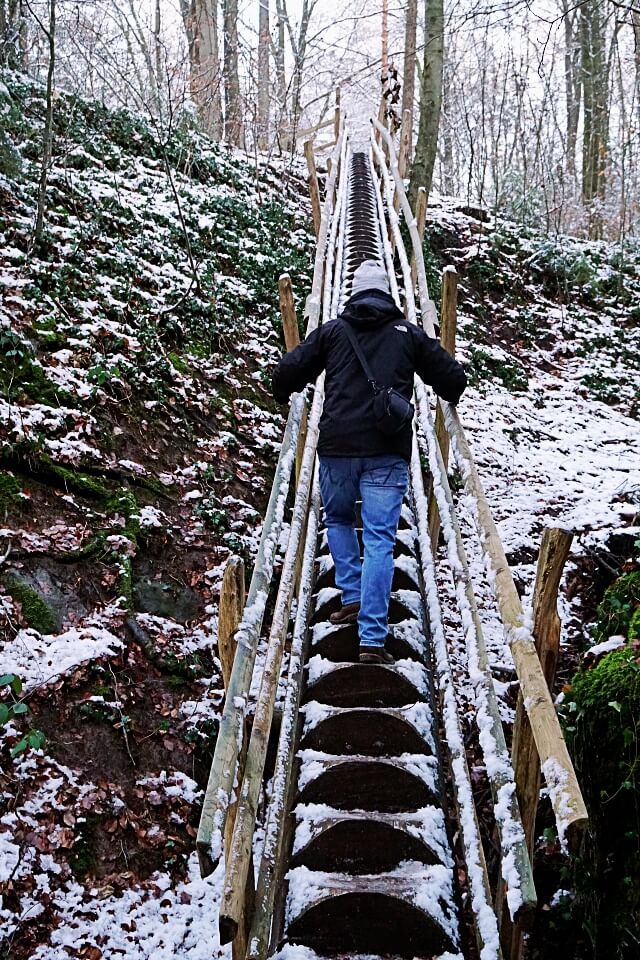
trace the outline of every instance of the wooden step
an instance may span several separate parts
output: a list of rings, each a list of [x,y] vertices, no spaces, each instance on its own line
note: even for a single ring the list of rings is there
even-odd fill
[[[345,811],[323,805],[298,805],[294,812],[297,823],[290,867],[303,865],[313,870],[331,870],[355,874],[387,872],[396,868],[403,861],[410,860],[430,864],[441,863],[453,870],[453,862],[449,851],[443,811],[432,805],[410,813],[396,813]]]
[[[409,753],[391,757],[356,755],[350,756],[334,755],[310,749],[299,750],[298,756],[301,762],[298,780],[298,803],[331,804],[341,810],[369,810],[392,812],[417,809],[440,800],[440,789],[437,758],[430,755]]]
[[[412,529],[398,530],[397,536],[394,548],[394,557],[405,556],[414,557],[415,553],[415,535]],[[327,535],[326,531],[319,536],[318,553],[320,556],[329,554]],[[362,530],[357,530],[360,549],[360,556],[363,557],[363,551]]]
[[[330,705],[342,707],[398,707],[428,699],[429,689],[427,672],[423,665],[412,659],[401,660],[390,666],[374,664],[334,663],[319,656],[313,656],[307,665],[308,677],[305,702],[315,700]]]
[[[406,589],[419,590],[420,580],[418,564],[413,557],[403,555],[394,559],[394,571],[392,583],[392,590]],[[326,554],[318,559],[315,586],[317,591],[327,587],[335,588],[335,568],[330,554]]]
[[[452,871],[440,864],[430,865],[408,862],[395,871],[376,875],[355,875],[312,871],[302,866],[289,871],[287,878],[289,885],[286,909],[286,932],[288,941],[340,956],[352,951],[390,954],[408,958],[431,958],[437,954],[455,949],[457,938],[455,910],[453,906]]]
[[[432,713],[428,704],[423,702],[399,708],[339,708],[313,701],[301,707],[305,719],[300,747],[318,750],[337,755],[395,756],[404,753],[435,754]]]
[[[314,625],[311,629],[311,656],[316,654],[335,662],[357,662],[359,653],[359,637],[357,624],[335,625],[326,621]],[[396,624],[391,624],[386,649],[397,659],[417,658],[424,659],[426,653],[424,636],[421,625],[417,619],[408,619]]]
[[[422,604],[420,593],[414,589],[399,589],[392,592],[389,604],[389,611],[388,618],[390,624],[398,623],[410,618],[418,618],[422,616]],[[316,593],[312,602],[315,604],[315,611],[311,620],[312,625],[328,620],[330,616],[342,607],[341,593],[336,587],[326,587]]]

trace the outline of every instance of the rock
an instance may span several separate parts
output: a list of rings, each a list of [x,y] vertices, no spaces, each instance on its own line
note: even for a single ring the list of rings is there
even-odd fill
[[[191,588],[146,577],[142,577],[134,582],[133,595],[136,611],[142,612],[166,618],[171,618],[182,624],[197,618],[202,613],[202,602],[200,596]]]

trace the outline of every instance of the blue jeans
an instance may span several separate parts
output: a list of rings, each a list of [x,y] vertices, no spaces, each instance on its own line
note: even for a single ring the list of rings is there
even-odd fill
[[[393,552],[402,503],[408,484],[408,464],[394,454],[371,457],[320,457],[319,481],[325,511],[329,548],[334,561],[336,585],[342,592],[342,605],[361,602],[358,620],[360,644],[368,646],[384,646],[388,631],[388,611],[393,575]],[[360,497],[362,501],[364,559],[361,564],[359,544],[355,528],[355,503]]]

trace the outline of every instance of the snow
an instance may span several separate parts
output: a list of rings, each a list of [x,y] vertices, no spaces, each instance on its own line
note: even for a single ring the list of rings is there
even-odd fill
[[[82,664],[100,657],[113,655],[123,647],[123,641],[104,627],[88,625],[72,628],[58,635],[43,635],[32,629],[21,629],[14,639],[6,644],[3,653],[3,670],[21,676],[26,691],[41,685],[50,683]]]

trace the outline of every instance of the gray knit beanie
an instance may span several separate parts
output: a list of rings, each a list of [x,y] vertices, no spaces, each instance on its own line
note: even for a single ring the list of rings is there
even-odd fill
[[[357,268],[354,273],[351,292],[351,296],[356,294],[365,290],[379,290],[388,294],[390,293],[390,286],[386,270],[380,263],[373,260],[364,260]]]

